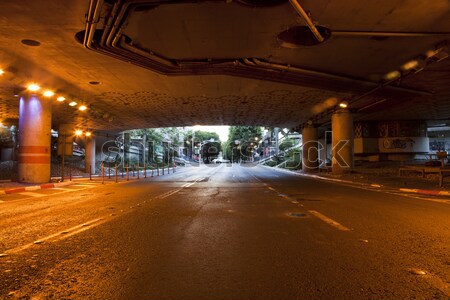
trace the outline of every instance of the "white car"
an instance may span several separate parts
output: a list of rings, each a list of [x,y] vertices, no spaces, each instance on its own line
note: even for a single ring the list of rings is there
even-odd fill
[[[216,163],[230,163],[230,160],[225,159],[221,158],[217,158],[219,159],[215,159],[211,162],[218,164]]]

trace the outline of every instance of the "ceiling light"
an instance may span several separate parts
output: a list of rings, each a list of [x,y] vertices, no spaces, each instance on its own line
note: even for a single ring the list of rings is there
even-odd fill
[[[423,70],[425,68],[426,64],[423,59],[418,58],[408,62],[401,66],[402,71],[405,71],[412,72],[416,73]]]
[[[85,111],[87,108],[87,106],[83,105],[82,104],[79,108],[80,111]]]
[[[418,66],[419,62],[416,60],[412,60],[406,63],[402,66],[402,69],[407,70],[413,69],[414,68]]]
[[[348,106],[348,102],[344,101],[340,103],[339,106],[339,107],[343,108],[347,108]]]
[[[77,102],[73,101],[69,103],[69,106],[73,106],[72,107],[77,105]]]
[[[36,84],[32,84],[28,85],[27,89],[30,91],[38,91],[40,88],[40,86]]]
[[[83,131],[81,130],[76,130],[75,133],[76,136],[79,136],[83,134]]]
[[[426,53],[427,59],[434,62],[438,62],[448,57],[449,56],[448,49],[446,46],[439,47],[438,45],[435,50],[431,50]]]
[[[54,96],[54,92],[49,90],[46,91],[42,94],[46,97],[50,97]]]
[[[57,99],[58,102],[62,102],[66,100],[66,98],[62,96],[59,96]]]
[[[86,137],[89,137],[93,134],[91,132],[87,132],[85,133]]]
[[[384,77],[385,80],[388,81],[394,80],[400,77],[401,75],[401,74],[398,70],[387,73]]]

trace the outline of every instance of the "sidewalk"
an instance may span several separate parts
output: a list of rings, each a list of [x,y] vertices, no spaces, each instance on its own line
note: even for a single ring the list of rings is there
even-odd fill
[[[13,181],[7,180],[0,180],[0,195],[7,194],[19,193],[27,191],[34,191],[44,189],[48,189],[60,187],[75,184],[80,181],[85,181],[90,179],[89,175],[85,176],[73,176],[71,181],[69,177],[65,177],[65,181],[60,183],[61,177],[52,177],[50,183],[38,184],[33,184],[21,183]],[[129,171],[129,180],[145,179],[145,174],[143,170],[139,172],[139,177],[137,171],[133,172]],[[105,172],[104,181],[107,182],[115,182],[115,175],[112,171],[110,178],[109,179],[109,174]],[[118,173],[118,181],[122,182],[127,180],[126,173]],[[162,176],[163,174],[162,169],[155,169],[153,172],[153,177]],[[92,180],[98,181],[102,179],[101,175],[92,175]],[[152,178],[152,170],[147,170],[146,173],[147,178]],[[175,172],[181,171],[180,167],[175,168]],[[169,175],[173,173],[173,169],[171,167]],[[164,175],[168,174],[165,168]]]
[[[439,178],[435,174],[430,174],[425,178],[412,175],[408,176],[398,176],[398,166],[390,166],[392,167],[379,168],[356,167],[350,174],[336,175],[329,173],[318,173],[306,174],[299,170],[292,171],[284,169],[276,168],[279,170],[303,176],[314,178],[321,180],[326,180],[357,185],[369,186],[373,188],[387,188],[404,192],[428,195],[445,196],[450,196],[450,181],[444,181],[444,187],[439,187]]]

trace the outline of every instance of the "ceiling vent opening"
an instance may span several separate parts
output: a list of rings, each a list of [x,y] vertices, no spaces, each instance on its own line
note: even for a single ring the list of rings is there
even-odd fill
[[[282,4],[286,2],[288,2],[288,0],[236,0],[236,2],[237,2],[244,5],[255,7],[267,7],[274,6]]]
[[[288,29],[282,32],[278,35],[278,39],[282,42],[280,46],[287,48],[297,48],[305,46],[314,46],[322,43],[317,40],[317,39],[312,32],[309,27],[305,26],[296,26]],[[328,40],[331,36],[331,30],[325,27],[321,26],[315,26],[324,39],[324,41]]]

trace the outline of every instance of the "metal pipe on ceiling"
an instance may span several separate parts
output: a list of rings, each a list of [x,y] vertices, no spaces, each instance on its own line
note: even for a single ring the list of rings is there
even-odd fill
[[[97,0],[99,1],[91,0],[89,9],[89,13],[87,17],[86,28],[86,32],[84,41],[84,45],[88,48],[91,48],[91,45],[96,28],[96,25],[100,16],[101,9],[103,5],[103,0]],[[95,7],[94,9],[94,5],[95,3]]]
[[[313,22],[306,11],[303,8],[298,1],[299,0],[290,0],[290,2],[293,7],[306,23],[316,38],[319,42],[323,42],[325,40],[317,29]]]
[[[333,36],[338,36],[361,37],[415,37],[432,37],[449,36],[450,32],[381,32],[359,31],[348,31],[336,30],[338,31],[333,30]]]
[[[283,71],[289,71],[318,76],[326,77],[331,79],[342,80],[357,82],[364,84],[369,84],[376,87],[367,92],[362,95],[364,97],[368,95],[368,93],[372,93],[381,88],[386,87],[396,90],[428,96],[432,94],[432,93],[425,91],[417,90],[403,87],[395,86],[388,86],[393,82],[397,80],[397,79],[389,81],[385,83],[381,84],[375,82],[369,81],[343,76],[317,71],[309,70],[291,66],[287,65],[276,64],[262,61],[258,59],[254,58],[251,61],[258,66],[268,68],[277,69]],[[246,62],[246,60],[243,61]]]

